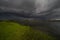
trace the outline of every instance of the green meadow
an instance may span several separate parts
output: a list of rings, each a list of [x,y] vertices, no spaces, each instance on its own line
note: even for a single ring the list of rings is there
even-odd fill
[[[51,36],[44,32],[36,30],[34,30],[29,26],[25,26],[20,24],[16,22],[6,21],[0,21],[0,40],[55,40],[55,38]]]

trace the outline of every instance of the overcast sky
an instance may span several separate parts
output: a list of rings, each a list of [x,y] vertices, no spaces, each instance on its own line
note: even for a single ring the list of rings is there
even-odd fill
[[[0,0],[0,10],[5,11],[9,12],[7,11],[12,12],[16,12],[18,13],[22,11],[26,12],[22,15],[26,14],[24,15],[31,14],[28,16],[33,16],[31,17],[36,16],[36,17],[39,16],[37,17],[44,16],[46,15],[47,18],[51,17],[52,19],[52,17],[55,18],[53,16],[57,13],[53,14],[55,13],[50,13],[55,10],[60,10],[56,8],[57,5],[57,8],[59,4],[58,3],[59,0]],[[58,14],[59,14],[59,13],[58,12]],[[52,15],[51,16],[51,14],[52,14]],[[50,15],[50,16],[49,17],[49,15]]]

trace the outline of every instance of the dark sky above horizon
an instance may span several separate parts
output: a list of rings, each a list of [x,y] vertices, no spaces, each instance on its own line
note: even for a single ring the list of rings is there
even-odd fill
[[[21,15],[24,16],[31,17],[35,18],[33,17],[40,18],[45,19],[43,18],[50,19],[54,19],[58,18],[59,20],[60,16],[59,18],[60,13],[59,12],[60,10],[58,2],[60,1],[58,0],[0,0],[0,11],[1,9],[0,13],[1,11],[4,12],[10,12],[15,13],[15,12],[20,14],[21,17]],[[57,4],[58,4],[58,5],[57,5]]]

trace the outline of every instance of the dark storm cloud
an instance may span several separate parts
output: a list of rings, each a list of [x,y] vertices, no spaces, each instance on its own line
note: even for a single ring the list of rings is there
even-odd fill
[[[4,9],[6,9],[7,12],[8,10],[10,11],[14,10],[13,11],[15,10],[16,12],[25,11],[32,11],[34,6],[33,3],[34,5],[34,1],[27,0],[23,1],[25,0],[0,0],[0,8],[1,8],[5,11]]]
[[[19,12],[21,12],[24,11],[25,13],[23,13],[23,15],[28,15],[32,17],[38,17],[38,18],[41,17],[43,15],[44,17],[46,14],[50,14],[48,12],[49,12],[54,9],[57,4],[57,0],[0,0],[0,10],[2,10],[0,11],[1,12],[1,11],[4,11],[4,12],[16,12],[22,14],[22,13]],[[49,11],[50,10],[50,11]]]
[[[32,0],[0,0],[0,12],[10,12],[14,13],[12,12],[16,13],[15,12],[20,14],[20,15],[25,16],[26,14],[27,17],[32,16],[31,14],[33,13],[34,9],[34,2],[36,1]],[[23,13],[21,13],[21,12],[22,12]]]

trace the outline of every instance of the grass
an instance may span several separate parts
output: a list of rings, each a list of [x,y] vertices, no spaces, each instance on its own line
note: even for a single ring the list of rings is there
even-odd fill
[[[7,21],[4,21],[0,22],[0,40],[55,40],[55,38],[51,36],[50,36],[44,32],[38,31],[39,30],[34,30],[30,27],[28,26],[24,26],[15,22]]]

